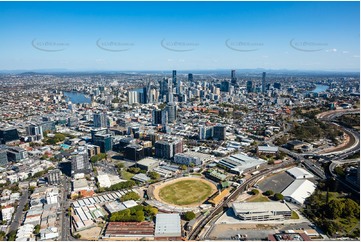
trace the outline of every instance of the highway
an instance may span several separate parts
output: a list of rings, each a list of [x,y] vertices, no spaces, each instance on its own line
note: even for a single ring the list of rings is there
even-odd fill
[[[228,203],[233,201],[240,193],[246,191],[252,184],[254,182],[261,177],[266,175],[278,169],[283,168],[294,165],[294,163],[286,163],[288,164],[284,164],[278,165],[271,169],[267,169],[263,170],[258,174],[252,177],[239,186],[236,190],[232,192],[230,196],[221,203],[216,206],[212,211],[210,214],[197,224],[195,228],[189,233],[189,240],[196,240],[203,229],[218,213],[223,212],[224,207],[227,207]]]

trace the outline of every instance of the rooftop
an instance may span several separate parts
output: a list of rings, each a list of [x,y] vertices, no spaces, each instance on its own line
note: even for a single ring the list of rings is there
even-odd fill
[[[174,214],[158,214],[157,213],[156,218],[155,237],[180,237],[181,235],[181,226],[180,215],[176,213],[172,213]]]

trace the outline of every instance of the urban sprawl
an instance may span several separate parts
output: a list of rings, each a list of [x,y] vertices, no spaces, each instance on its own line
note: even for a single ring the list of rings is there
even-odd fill
[[[0,74],[0,169],[1,217],[0,240],[30,241],[77,240],[219,240],[312,240],[359,239],[360,153],[359,135],[360,121],[360,82],[358,73],[297,72],[215,71],[190,73],[173,70],[168,72],[41,73]]]

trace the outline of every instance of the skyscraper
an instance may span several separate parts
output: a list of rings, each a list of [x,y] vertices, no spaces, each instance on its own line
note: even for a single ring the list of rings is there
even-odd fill
[[[162,110],[158,109],[154,109],[152,112],[152,124],[154,125],[161,124],[162,122]]]
[[[233,85],[237,84],[236,71],[235,70],[231,70],[231,84]]]
[[[194,74],[190,73],[188,75],[188,82],[193,82],[193,75]]]
[[[173,70],[172,73],[172,78],[173,86],[177,86],[177,77],[176,70]]]
[[[139,103],[139,101],[138,92],[136,91],[128,91],[128,104]]]
[[[249,93],[253,92],[253,82],[251,81],[247,81],[247,92]]]
[[[173,103],[173,89],[172,82],[168,82],[168,86],[167,101],[169,103]]]
[[[93,116],[93,121],[94,127],[100,128],[107,127],[107,117],[106,113],[94,113]]]
[[[266,91],[266,72],[263,72],[262,79],[262,93],[265,93]]]
[[[172,123],[176,121],[177,115],[177,108],[175,104],[173,103],[168,103],[166,107],[166,110],[168,114],[168,123]]]

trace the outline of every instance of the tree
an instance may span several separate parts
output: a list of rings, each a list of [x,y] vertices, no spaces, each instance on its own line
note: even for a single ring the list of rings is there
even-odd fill
[[[186,212],[184,215],[184,219],[188,221],[189,221],[195,218],[196,216],[194,212],[190,211]]]
[[[343,212],[345,205],[341,200],[337,199],[333,199],[328,205],[328,212],[327,214],[330,218],[335,219],[339,218]]]
[[[82,236],[78,233],[74,235],[75,240],[76,239],[80,239],[81,237]]]
[[[136,174],[140,173],[140,171],[141,169],[137,167],[131,167],[126,170],[131,173]]]
[[[90,162],[94,163],[96,162],[107,158],[107,155],[105,153],[101,153],[96,155],[95,155],[90,158]]]
[[[270,196],[274,194],[274,193],[272,190],[268,190],[262,194],[266,195],[264,196]]]
[[[251,192],[254,196],[255,195],[259,194],[259,190],[257,189],[252,189]]]
[[[283,200],[284,198],[284,196],[280,193],[275,193],[274,195],[274,199],[278,201],[279,200]]]
[[[34,230],[33,234],[38,235],[40,232],[40,225],[38,224],[34,227]]]
[[[127,193],[120,198],[120,201],[125,202],[123,201],[134,200],[139,200],[140,198],[140,196],[135,192],[129,192]]]
[[[360,214],[360,206],[354,201],[352,199],[346,198],[344,202],[344,206],[343,213],[342,212],[343,217],[354,217],[359,218]]]
[[[144,211],[146,216],[150,216],[153,217],[158,213],[158,209],[149,205],[148,205],[144,207]]]
[[[0,241],[6,240],[5,239],[6,233],[4,231],[0,231]]]
[[[158,180],[160,178],[160,174],[156,172],[150,171],[149,173],[148,171],[148,175],[151,179],[155,180]]]
[[[16,230],[12,230],[14,231],[10,231],[7,235],[8,241],[15,241],[17,232]]]
[[[182,170],[186,170],[187,168],[187,166],[185,165],[181,165],[180,168]]]

